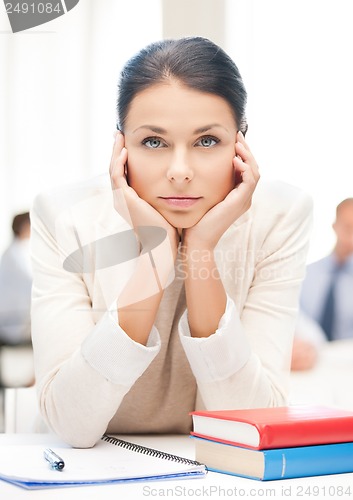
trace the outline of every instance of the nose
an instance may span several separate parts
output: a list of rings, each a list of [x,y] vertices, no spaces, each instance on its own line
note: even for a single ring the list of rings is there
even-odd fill
[[[185,152],[180,151],[176,151],[173,155],[170,162],[167,173],[167,177],[169,181],[178,183],[189,182],[191,181],[194,175],[193,170]]]

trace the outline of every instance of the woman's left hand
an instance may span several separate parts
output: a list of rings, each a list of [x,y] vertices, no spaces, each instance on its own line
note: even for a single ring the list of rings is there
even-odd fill
[[[192,227],[183,230],[182,239],[188,245],[209,250],[213,250],[221,236],[230,226],[234,222],[244,213],[250,208],[253,194],[260,177],[258,166],[254,157],[241,132],[238,132],[235,147],[235,156],[233,159],[233,165],[235,172],[235,178],[240,180],[236,185],[223,200],[213,207],[201,218],[199,222]]]

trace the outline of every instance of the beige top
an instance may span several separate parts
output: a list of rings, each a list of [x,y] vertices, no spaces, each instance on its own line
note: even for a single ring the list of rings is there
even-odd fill
[[[102,266],[100,247],[95,242],[128,229],[114,209],[108,176],[102,176],[88,182],[42,195],[36,199],[32,212],[32,247],[34,274],[32,325],[36,378],[41,412],[47,424],[65,440],[75,446],[92,446],[105,431],[120,433],[188,433],[192,427],[189,411],[200,408],[217,409],[270,406],[286,404],[292,339],[296,318],[300,285],[304,275],[312,209],[311,199],[299,189],[280,182],[267,183],[261,180],[256,190],[252,207],[226,231],[215,250],[218,268],[228,296],[227,308],[214,335],[203,339],[192,338],[188,329],[184,292],[177,262],[175,279],[165,290],[157,319],[146,346],[133,342],[119,326],[114,305],[135,264],[134,260]],[[81,256],[75,273],[66,269],[62,262],[77,250]]]
[[[109,432],[125,433],[147,432],[152,433],[188,433],[191,429],[191,418],[187,414],[195,408],[196,388],[196,383],[179,338],[178,329],[179,320],[186,307],[183,281],[176,276],[175,280],[165,291],[155,325],[159,332],[161,339],[161,347],[159,353],[146,370],[131,388],[124,398],[117,412],[109,424]]]

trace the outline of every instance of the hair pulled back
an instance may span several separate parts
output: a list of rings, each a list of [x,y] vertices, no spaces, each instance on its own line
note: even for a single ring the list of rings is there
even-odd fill
[[[232,109],[237,127],[245,135],[247,128],[245,113],[247,94],[239,71],[233,60],[218,46],[208,39],[201,37],[187,37],[175,40],[169,39],[152,43],[140,51],[127,62],[121,73],[118,88],[118,98],[117,105],[118,123],[117,128],[123,131],[131,102],[137,94],[156,84],[176,80],[187,87],[201,92],[213,94],[224,98]]]

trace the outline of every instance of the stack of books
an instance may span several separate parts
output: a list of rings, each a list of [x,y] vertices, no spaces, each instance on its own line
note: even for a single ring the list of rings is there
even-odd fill
[[[209,411],[195,411],[191,413],[193,420],[193,430],[191,434],[195,440],[196,460],[206,465],[209,470],[261,480],[272,480],[301,477],[353,472],[353,411],[320,406],[296,406],[239,410]]]

